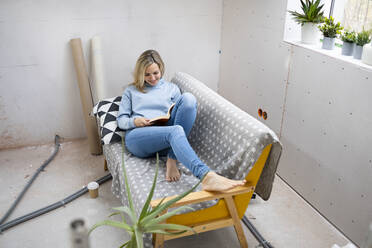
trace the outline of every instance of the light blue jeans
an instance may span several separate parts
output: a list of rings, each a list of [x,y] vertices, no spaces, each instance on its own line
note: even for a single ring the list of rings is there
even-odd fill
[[[177,160],[187,167],[197,178],[201,179],[206,173],[210,171],[210,168],[200,160],[190,145],[187,139],[196,118],[197,104],[195,97],[189,93],[183,93],[178,99],[171,113],[171,117],[166,126],[148,126],[135,128],[127,131],[125,137],[125,143],[128,150],[135,156],[143,158],[154,156],[158,152],[164,153],[164,150],[168,152],[168,157]]]

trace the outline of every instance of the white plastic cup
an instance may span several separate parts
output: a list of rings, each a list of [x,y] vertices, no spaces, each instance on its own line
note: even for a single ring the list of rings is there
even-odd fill
[[[98,192],[99,184],[96,182],[90,182],[87,186],[91,198],[95,198],[98,197]]]

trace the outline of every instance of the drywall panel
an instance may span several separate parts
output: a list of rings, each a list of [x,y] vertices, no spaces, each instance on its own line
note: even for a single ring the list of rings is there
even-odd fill
[[[281,165],[278,173],[308,201],[348,236],[360,245],[364,241],[367,228],[372,219],[372,158],[369,147],[372,139],[372,116],[370,92],[372,92],[372,71],[367,71],[351,64],[333,59],[319,53],[294,46],[288,83],[288,92],[281,139],[285,146]]]
[[[289,45],[282,42],[284,20],[276,10],[284,7],[274,3],[268,7],[261,1],[224,1],[222,48],[220,75],[219,93],[250,114],[266,124],[279,134],[282,115],[282,110],[287,74],[287,70],[289,58]],[[269,115],[266,120],[258,116],[258,111],[259,107]]]
[[[107,97],[121,95],[125,86],[132,81],[132,73],[136,60],[141,52],[147,49],[157,49],[161,54],[166,64],[165,78],[169,79],[178,71],[183,71],[195,76],[216,91],[219,75],[219,67],[222,12],[222,1],[209,0],[203,1],[163,0],[154,2],[127,0],[114,0],[107,2],[94,0],[89,2],[89,7],[86,1],[56,1],[33,1],[22,0],[18,1],[0,1],[0,96],[0,148],[52,142],[56,133],[66,138],[77,138],[85,136],[80,99],[69,43],[70,39],[79,37],[82,39],[88,70],[90,69],[90,39],[97,34],[101,37],[104,63],[105,79],[108,84]]]

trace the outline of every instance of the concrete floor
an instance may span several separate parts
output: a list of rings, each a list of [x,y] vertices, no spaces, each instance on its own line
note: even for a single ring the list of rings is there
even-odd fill
[[[283,182],[280,178],[276,177],[271,198],[266,202],[259,198],[252,200],[248,209],[246,215],[263,236],[267,240],[275,247],[296,248],[317,248],[330,247],[335,243],[342,246],[348,243],[347,239]],[[101,220],[106,219],[111,212],[111,207],[120,206],[120,202],[111,193],[111,180],[102,185],[99,190],[99,197],[93,200],[86,194],[63,207],[9,229],[0,235],[0,247],[8,248],[61,247],[70,247],[69,223],[76,218],[84,218],[88,227]],[[70,142],[62,143],[61,148],[56,157],[38,177],[28,191],[8,221],[61,200],[80,189],[89,182],[108,174],[103,169],[103,156],[90,156],[87,140],[83,139]],[[54,149],[54,144],[45,145],[0,151],[0,217],[2,217],[33,174],[52,153]],[[226,228],[166,242],[164,247],[227,247],[240,247],[233,228]],[[90,248],[109,247],[118,247],[128,239],[128,235],[121,230],[109,227],[102,227],[95,230],[90,237]],[[258,247],[258,243],[243,224],[249,247]]]

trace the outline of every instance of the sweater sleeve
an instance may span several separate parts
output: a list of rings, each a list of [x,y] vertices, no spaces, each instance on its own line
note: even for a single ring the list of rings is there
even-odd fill
[[[130,92],[128,88],[124,91],[119,107],[119,109],[117,117],[117,122],[120,129],[127,130],[132,129],[136,127],[134,123],[134,118],[131,117],[132,111],[132,107],[131,96]]]
[[[171,83],[173,84],[173,91],[171,99],[171,100],[174,104],[181,95],[181,93],[179,87],[175,84]]]

